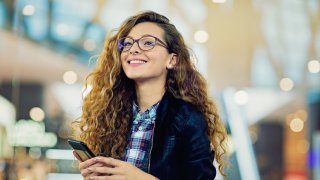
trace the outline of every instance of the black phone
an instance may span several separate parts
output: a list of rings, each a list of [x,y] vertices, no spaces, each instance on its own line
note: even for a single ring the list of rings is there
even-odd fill
[[[69,138],[68,142],[73,149],[74,149],[81,159],[83,161],[87,160],[91,158],[95,157],[94,153],[92,152],[84,142],[76,140],[70,139]]]

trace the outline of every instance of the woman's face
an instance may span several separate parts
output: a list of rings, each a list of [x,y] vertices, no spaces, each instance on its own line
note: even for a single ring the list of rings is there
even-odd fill
[[[121,56],[120,56],[123,69],[128,78],[132,79],[137,82],[154,81],[166,81],[167,69],[172,69],[176,61],[175,59],[176,57],[174,53],[169,54],[165,46],[167,46],[166,44],[162,45],[161,42],[157,42],[153,48],[149,50],[143,50],[139,48],[138,42],[133,42],[132,46],[129,50],[121,52]],[[163,42],[165,42],[163,38],[164,36],[164,31],[157,24],[149,22],[143,22],[145,23],[140,23],[133,27],[127,36],[135,40],[136,40],[142,37],[152,36],[157,38]],[[140,42],[140,46],[144,45],[148,46],[150,43],[149,41],[145,42],[141,38]],[[127,44],[131,45],[132,41]]]

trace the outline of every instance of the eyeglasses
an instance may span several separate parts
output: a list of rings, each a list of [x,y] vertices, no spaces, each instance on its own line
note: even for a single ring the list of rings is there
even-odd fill
[[[124,37],[119,39],[118,42],[118,48],[120,52],[124,52],[129,51],[136,41],[140,49],[145,51],[153,49],[157,44],[163,47],[167,48],[166,44],[163,41],[156,37],[149,35],[145,36],[144,36],[138,39],[134,39],[130,37]]]

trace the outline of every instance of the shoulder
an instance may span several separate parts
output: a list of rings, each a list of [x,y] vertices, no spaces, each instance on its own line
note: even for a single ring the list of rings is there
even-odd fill
[[[170,111],[172,111],[178,115],[181,118],[185,119],[191,116],[200,116],[202,115],[200,111],[193,105],[192,104],[181,99],[174,99],[170,107]]]
[[[167,127],[171,127],[179,132],[181,132],[186,128],[184,127],[193,126],[197,126],[198,128],[202,127],[202,128],[206,126],[207,122],[204,117],[200,110],[190,102],[186,102],[185,100],[174,97],[170,92],[166,92],[157,110],[157,124],[161,126],[163,124]]]
[[[174,100],[169,108],[170,114],[173,114],[175,118],[175,122],[182,126],[181,129],[183,131],[190,129],[205,129],[207,126],[207,122],[204,117],[204,116],[200,110],[192,104],[181,99],[174,99]]]

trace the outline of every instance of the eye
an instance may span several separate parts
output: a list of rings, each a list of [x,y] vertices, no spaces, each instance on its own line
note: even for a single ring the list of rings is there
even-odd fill
[[[153,38],[148,37],[146,38],[141,39],[141,42],[140,43],[144,46],[148,47],[153,46],[155,46],[155,39]]]
[[[123,43],[123,47],[131,47],[133,43],[131,42],[133,41],[124,41]]]
[[[148,40],[144,42],[144,45],[147,46],[153,46],[155,44],[154,41]]]

